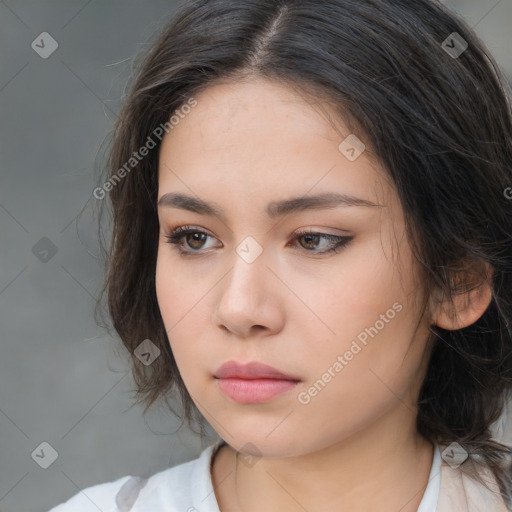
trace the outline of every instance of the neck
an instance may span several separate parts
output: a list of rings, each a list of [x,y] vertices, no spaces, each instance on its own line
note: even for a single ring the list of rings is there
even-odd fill
[[[381,512],[416,512],[427,485],[433,458],[433,446],[416,432],[415,422],[407,408],[401,403],[394,411],[364,430],[333,444],[319,446],[308,452],[286,458],[262,457],[253,466],[240,463],[237,452],[229,446],[232,482],[224,488],[233,496],[238,512],[247,512],[297,510],[322,510],[326,512],[344,510],[355,512],[377,509]]]

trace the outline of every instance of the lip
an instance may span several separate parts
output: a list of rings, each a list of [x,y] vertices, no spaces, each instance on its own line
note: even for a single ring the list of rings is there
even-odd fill
[[[236,402],[244,404],[251,404],[263,402],[270,400],[278,395],[295,387],[302,380],[296,376],[283,373],[275,368],[265,364],[257,362],[251,362],[246,364],[242,364],[235,361],[228,361],[221,365],[217,370],[214,375],[218,386],[221,391]]]
[[[216,371],[214,375],[215,378],[220,379],[274,379],[299,382],[300,378],[296,376],[286,374],[268,365],[257,362],[252,362],[245,364],[239,363],[235,361],[227,361],[220,366]]]
[[[236,402],[243,404],[254,404],[268,401],[280,394],[293,388],[298,385],[297,381],[278,379],[250,379],[228,378],[220,378],[216,380],[216,384],[222,392]]]

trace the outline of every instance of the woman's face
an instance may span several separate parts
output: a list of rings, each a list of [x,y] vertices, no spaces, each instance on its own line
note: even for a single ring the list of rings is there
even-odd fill
[[[276,457],[304,454],[340,443],[355,433],[383,421],[399,429],[416,415],[414,406],[428,361],[426,351],[429,318],[420,318],[420,290],[398,198],[382,170],[372,161],[353,136],[339,146],[350,133],[340,122],[336,131],[319,110],[288,87],[260,79],[232,84],[214,85],[195,98],[196,102],[163,139],[159,157],[159,202],[165,194],[181,194],[215,206],[216,215],[204,209],[188,210],[185,202],[161,201],[158,208],[160,231],[156,272],[156,294],[172,350],[184,382],[197,407],[221,437],[236,449]],[[262,362],[300,380],[281,393],[258,402],[237,401],[222,391],[215,372],[225,361]],[[328,194],[346,194],[361,199],[361,204],[326,203],[312,198]],[[184,235],[176,246],[165,238],[182,225],[200,233]],[[285,209],[276,205],[297,198],[286,205],[302,207]],[[336,251],[327,252],[345,239]],[[297,235],[298,230],[313,233]]]

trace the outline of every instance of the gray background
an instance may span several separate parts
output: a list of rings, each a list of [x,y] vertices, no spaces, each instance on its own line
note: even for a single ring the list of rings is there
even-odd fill
[[[116,114],[129,71],[129,59],[144,45],[150,35],[166,21],[180,2],[153,0],[101,1],[97,0],[11,1],[0,1],[0,238],[0,339],[2,354],[0,361],[0,508],[1,512],[45,511],[86,487],[127,475],[148,475],[197,457],[202,449],[218,437],[211,428],[205,443],[184,426],[177,432],[180,422],[162,407],[142,417],[142,407],[132,405],[132,382],[126,351],[93,321],[93,308],[103,274],[98,259],[97,228],[94,221],[92,191],[96,184],[95,158]],[[452,1],[444,2],[465,17],[478,32],[510,78],[512,74],[511,32],[512,0]],[[45,30],[58,42],[58,50],[45,60],[31,48],[31,42]],[[45,440],[58,452],[58,459],[47,469],[40,468],[30,455]],[[57,252],[45,263],[32,251],[38,242],[45,247],[55,246]],[[499,424],[496,432],[502,440],[512,445],[511,432]]]

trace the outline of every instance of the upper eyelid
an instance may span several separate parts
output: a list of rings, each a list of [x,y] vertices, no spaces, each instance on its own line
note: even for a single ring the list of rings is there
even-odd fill
[[[292,231],[291,235],[295,235],[304,233],[307,234],[320,234],[328,236],[339,237],[348,237],[353,235],[347,230],[339,230],[343,233],[333,233],[327,232],[325,231],[333,228],[319,227],[301,227]],[[165,234],[170,235],[177,232],[179,234],[185,231],[194,231],[201,232],[214,238],[218,238],[205,228],[193,225],[179,225],[175,227],[167,229],[165,227],[164,230]]]

